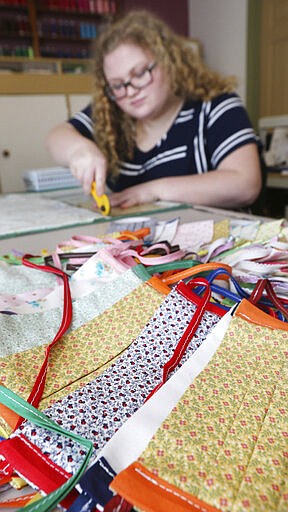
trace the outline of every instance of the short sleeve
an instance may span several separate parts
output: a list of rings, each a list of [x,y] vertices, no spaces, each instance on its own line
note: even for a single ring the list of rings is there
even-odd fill
[[[90,104],[86,108],[76,114],[68,120],[68,124],[69,123],[82,135],[87,138],[91,140],[94,140],[94,127],[92,119],[92,109]]]
[[[235,94],[222,94],[206,104],[206,144],[212,166],[215,170],[221,161],[231,153],[240,147],[250,143],[257,143],[257,138],[250,121],[246,110],[239,96]]]

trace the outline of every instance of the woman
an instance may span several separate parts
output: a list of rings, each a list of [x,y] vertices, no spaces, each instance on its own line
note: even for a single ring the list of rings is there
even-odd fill
[[[103,194],[106,181],[113,192],[110,196],[111,205],[125,207],[158,200],[173,201],[227,208],[237,208],[253,204],[261,189],[261,174],[256,137],[240,98],[233,92],[234,84],[232,79],[223,77],[206,68],[184,38],[178,36],[160,19],[145,11],[134,11],[112,25],[97,38],[95,46],[95,90],[92,105],[54,129],[49,135],[47,143],[48,148],[57,163],[69,167],[82,184],[85,192],[89,193],[92,181],[96,181],[98,195]]]

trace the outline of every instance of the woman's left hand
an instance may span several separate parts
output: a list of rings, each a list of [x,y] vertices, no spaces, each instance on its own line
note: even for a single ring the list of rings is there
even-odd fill
[[[149,182],[127,188],[120,192],[111,193],[109,196],[110,205],[113,207],[117,206],[121,208],[126,208],[145,203],[149,203],[157,201],[159,199],[153,186],[153,180]]]

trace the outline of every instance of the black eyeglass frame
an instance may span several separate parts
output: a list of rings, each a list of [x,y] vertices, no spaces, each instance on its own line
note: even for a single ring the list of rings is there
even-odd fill
[[[128,86],[132,86],[135,90],[140,90],[144,88],[152,83],[153,79],[152,70],[156,67],[157,63],[155,61],[151,63],[143,70],[143,74],[149,71],[150,79],[145,85],[141,86],[137,86],[133,84],[133,79],[137,78],[135,76],[123,83],[119,84],[119,86],[124,87],[124,93],[123,95],[119,97],[114,95],[113,93],[110,84],[106,84],[105,89],[106,95],[113,101],[115,101],[123,99],[127,96],[127,90]]]

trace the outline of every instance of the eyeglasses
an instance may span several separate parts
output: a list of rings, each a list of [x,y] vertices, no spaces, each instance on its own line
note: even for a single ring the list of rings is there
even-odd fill
[[[153,80],[152,70],[156,67],[157,63],[153,62],[144,68],[141,69],[141,71],[134,73],[129,81],[112,84],[107,84],[106,88],[106,92],[110,99],[115,100],[119,100],[125,98],[127,94],[127,90],[128,86],[132,86],[134,89],[139,90],[149,85]]]

